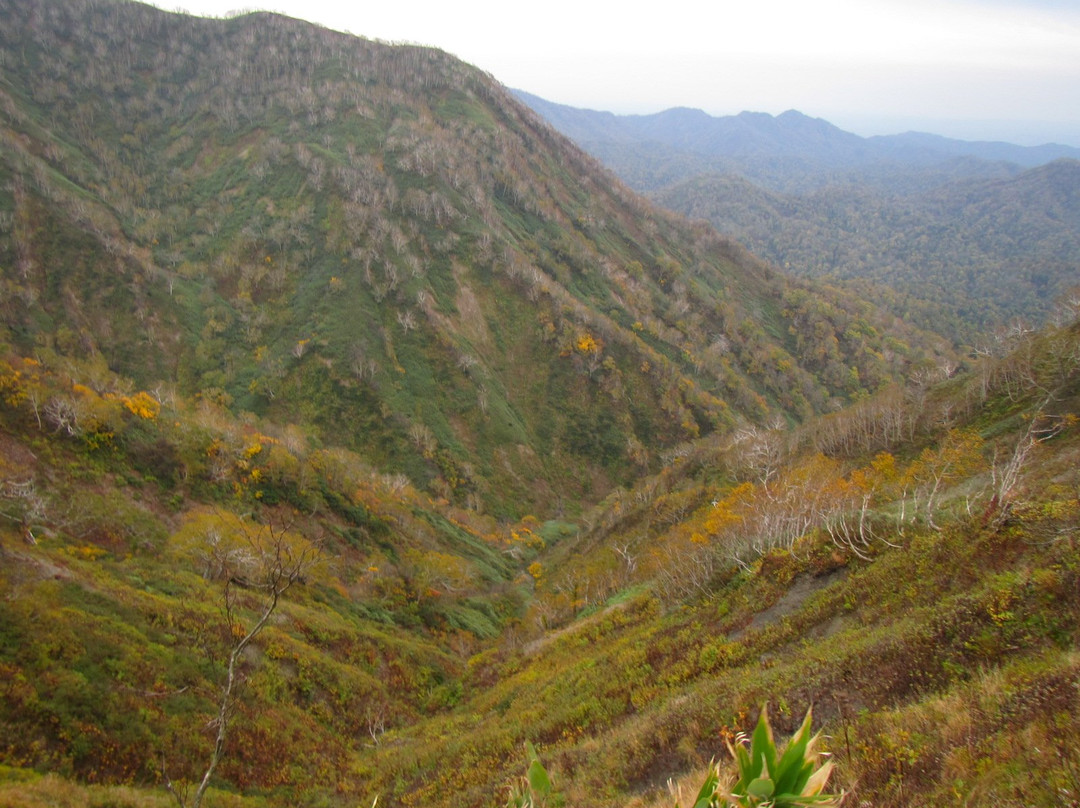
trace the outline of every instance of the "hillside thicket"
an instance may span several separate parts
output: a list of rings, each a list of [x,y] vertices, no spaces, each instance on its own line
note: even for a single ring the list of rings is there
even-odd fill
[[[345,450],[314,448],[292,429],[230,415],[213,402],[160,401],[93,366],[52,367],[12,355],[3,364],[2,638],[5,799],[48,802],[65,792],[79,805],[123,792],[128,804],[154,804],[155,783],[196,777],[213,741],[213,716],[234,625],[251,625],[261,597],[241,584],[231,612],[221,611],[228,584],[219,549],[290,534],[321,547],[322,564],[288,593],[277,616],[241,661],[242,684],[215,788],[249,795],[237,804],[340,804],[380,797],[380,804],[492,804],[522,764],[521,742],[536,743],[569,805],[661,802],[667,777],[701,766],[769,700],[778,730],[789,733],[810,702],[830,735],[839,783],[855,797],[884,805],[931,805],[955,797],[1058,806],[1075,788],[1078,585],[1077,409],[1080,327],[1073,325],[1017,337],[1007,353],[982,359],[960,374],[889,391],[795,429],[755,430],[687,445],[667,455],[663,471],[609,497],[575,525],[530,517],[512,527],[432,500]]]

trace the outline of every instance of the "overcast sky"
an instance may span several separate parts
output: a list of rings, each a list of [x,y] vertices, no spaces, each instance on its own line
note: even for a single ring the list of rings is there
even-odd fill
[[[717,116],[748,110],[776,114],[792,108],[863,135],[894,133],[914,129],[968,139],[1006,140],[1027,145],[1051,141],[1080,146],[1080,0],[686,0],[666,0],[638,10],[630,3],[551,0],[529,3],[500,0],[378,0],[268,0],[264,8],[375,39],[435,45],[483,69],[505,84],[562,104],[623,113],[651,113],[675,106],[697,107]],[[220,17],[247,5],[243,0],[158,0],[158,6]]]

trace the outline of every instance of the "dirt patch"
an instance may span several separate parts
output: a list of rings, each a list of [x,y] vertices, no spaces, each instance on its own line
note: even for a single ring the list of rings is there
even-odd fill
[[[12,574],[12,582],[31,582],[37,580],[69,580],[73,578],[72,573],[67,569],[44,557],[15,549],[0,546],[0,555],[8,569]]]
[[[587,620],[577,621],[558,629],[549,632],[525,645],[522,650],[525,656],[533,656],[560,637],[570,634],[582,629],[591,623],[614,611],[622,610],[626,608],[628,601],[622,601],[608,606],[592,615]]]
[[[820,576],[804,575],[797,577],[788,590],[775,604],[756,614],[746,626],[732,633],[728,640],[737,640],[748,631],[765,627],[797,611],[810,596],[844,578],[847,572],[844,568]]]
[[[33,475],[37,465],[37,457],[25,445],[9,435],[0,433],[0,477],[24,479]]]
[[[491,344],[491,336],[488,330],[479,301],[472,289],[466,285],[460,284],[455,301],[455,305],[459,313],[458,326],[460,330],[473,344],[486,347]]]

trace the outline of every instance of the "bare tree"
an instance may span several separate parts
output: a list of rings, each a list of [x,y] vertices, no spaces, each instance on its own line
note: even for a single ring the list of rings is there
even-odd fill
[[[0,480],[0,515],[20,526],[25,540],[30,544],[37,544],[35,532],[46,518],[46,502],[44,496],[39,492],[35,481],[31,478],[20,480]]]
[[[245,650],[269,622],[285,592],[295,584],[303,582],[320,559],[319,546],[293,533],[285,526],[278,528],[271,524],[251,527],[241,519],[223,517],[219,514],[201,533],[195,550],[203,564],[203,576],[222,580],[223,584],[222,602],[229,637],[237,638],[229,650],[225,677],[218,694],[214,746],[207,766],[189,802],[187,784],[174,782],[167,773],[163,753],[161,775],[166,789],[175,799],[180,808],[199,808],[215,771],[224,754],[226,737],[236,698],[235,691],[240,679],[239,662]],[[247,624],[239,615],[238,590],[257,593],[260,598],[254,622]]]
[[[623,562],[623,577],[624,581],[629,581],[637,569],[638,561],[637,555],[630,552],[631,540],[625,540],[622,546],[614,545],[611,548]]]
[[[1030,417],[1026,431],[1020,436],[1008,461],[999,467],[995,464],[991,469],[994,492],[984,518],[997,527],[1002,525],[1011,514],[1016,487],[1032,450],[1059,435],[1077,420],[1072,414],[1062,415],[1047,414],[1044,409],[1055,399],[1051,394]]]

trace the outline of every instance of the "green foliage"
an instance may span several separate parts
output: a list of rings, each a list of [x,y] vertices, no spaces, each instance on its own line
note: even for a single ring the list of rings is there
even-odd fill
[[[582,144],[629,185],[678,213],[712,222],[720,232],[748,246],[757,255],[800,277],[842,279],[904,320],[966,342],[1017,317],[1042,322],[1058,297],[1073,285],[1072,258],[1080,238],[1080,169],[1075,161],[1076,150],[1063,147],[1047,152],[1010,146],[927,139],[916,150],[886,137],[860,142],[853,135],[834,130],[825,149],[818,120],[804,128],[797,113],[784,113],[787,119],[680,117],[669,112],[653,116],[610,116],[562,107],[525,94],[522,99],[568,136]],[[921,136],[899,135],[897,141]]]
[[[0,257],[4,348],[0,380],[0,764],[34,775],[0,793],[0,803],[160,803],[160,775],[196,772],[214,747],[215,694],[240,631],[259,614],[258,539],[264,529],[326,549],[326,567],[304,579],[235,663],[242,684],[214,785],[214,802],[241,806],[390,804],[486,804],[517,767],[514,752],[529,738],[543,745],[566,803],[584,808],[652,799],[667,776],[698,767],[719,736],[730,740],[756,704],[773,699],[775,724],[793,732],[789,708],[814,693],[848,793],[875,804],[1018,801],[1047,806],[1071,783],[1078,625],[1077,326],[1006,336],[987,359],[958,368],[914,332],[894,330],[873,308],[811,285],[791,285],[707,229],[656,216],[528,116],[486,77],[435,51],[362,42],[267,14],[207,22],[131,4],[0,0],[6,115],[0,159]],[[225,581],[235,597],[227,620],[219,596]],[[525,790],[538,799],[545,790],[537,771]]]
[[[763,706],[757,726],[748,742],[739,737],[729,749],[738,766],[738,779],[731,787],[721,786],[719,769],[711,770],[693,804],[693,808],[716,808],[722,805],[732,805],[747,808],[754,806],[774,806],[778,808],[815,805],[838,805],[841,797],[822,793],[833,768],[832,761],[820,765],[814,747],[819,736],[810,734],[812,710],[808,710],[802,725],[783,750],[777,749],[767,714],[767,708]]]
[[[786,706],[817,692],[844,790],[868,801],[947,800],[955,787],[966,795],[998,795],[1017,788],[1035,805],[1049,792],[1024,776],[1024,767],[1043,767],[1052,789],[1070,787],[1077,597],[1075,463],[1073,329],[1032,336],[1017,358],[998,360],[930,390],[883,394],[797,430],[748,433],[736,445],[706,440],[670,455],[668,467],[571,521],[531,517],[510,525],[417,494],[405,481],[377,473],[351,451],[313,447],[301,431],[176,398],[164,401],[155,419],[144,419],[107,395],[123,383],[96,367],[66,363],[84,390],[52,365],[10,358],[0,367],[6,440],[1,446],[0,582],[10,594],[0,611],[0,719],[10,739],[0,751],[7,765],[63,774],[77,783],[157,783],[162,760],[173,777],[192,770],[208,755],[210,700],[229,642],[215,596],[224,569],[211,556],[180,553],[216,530],[227,535],[221,551],[243,550],[243,532],[290,522],[297,537],[325,541],[333,557],[322,574],[301,584],[243,661],[244,684],[219,773],[220,786],[262,794],[267,804],[353,804],[375,791],[384,803],[485,801],[509,778],[515,749],[528,738],[544,744],[567,804],[588,806],[648,797],[665,778],[696,766],[719,736],[732,740],[754,704],[773,699],[775,721],[799,736]],[[76,393],[88,408],[78,416],[106,419],[116,431],[108,454],[34,416],[33,397]],[[147,441],[174,446],[175,481],[169,490],[131,470]],[[1002,509],[988,512],[990,490],[1008,457],[1026,457]],[[678,591],[662,584],[669,572],[687,580],[707,563],[711,573]],[[764,797],[763,769],[732,794]],[[266,502],[270,489],[306,502],[304,510]],[[258,598],[241,590],[237,614],[249,618]],[[965,786],[937,776],[944,755]],[[908,399],[919,402],[918,416],[900,416],[893,408]],[[1010,754],[1009,738],[1018,733],[1033,740]],[[774,788],[781,750],[767,763]],[[1045,715],[1023,705],[1047,704]]]
[[[526,742],[525,746],[529,761],[527,772],[520,782],[510,787],[510,794],[505,808],[542,808],[547,805],[550,798],[554,806],[562,804],[554,792],[548,773],[540,761],[535,749],[531,743]]]

